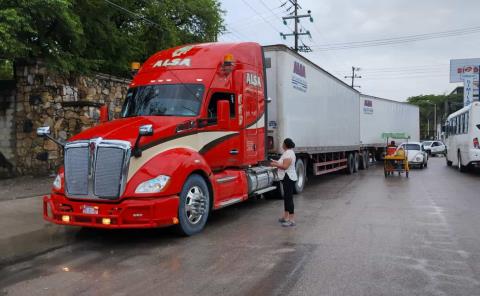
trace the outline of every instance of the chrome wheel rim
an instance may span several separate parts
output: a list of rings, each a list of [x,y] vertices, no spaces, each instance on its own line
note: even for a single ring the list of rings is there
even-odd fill
[[[205,214],[207,198],[202,189],[198,186],[194,186],[190,188],[185,199],[185,215],[188,220],[191,224],[196,224],[200,222],[204,214]]]

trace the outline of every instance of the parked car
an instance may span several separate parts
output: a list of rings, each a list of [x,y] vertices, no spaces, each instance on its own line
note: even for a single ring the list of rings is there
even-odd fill
[[[413,167],[414,166],[421,168],[427,167],[428,165],[428,155],[424,148],[423,147],[422,143],[418,142],[409,142],[407,143],[403,143],[399,146],[402,147],[406,151],[408,158],[409,165]]]
[[[428,154],[433,156],[436,155],[444,155],[446,152],[446,148],[445,144],[440,141],[425,141],[421,143],[423,145],[425,150]]]

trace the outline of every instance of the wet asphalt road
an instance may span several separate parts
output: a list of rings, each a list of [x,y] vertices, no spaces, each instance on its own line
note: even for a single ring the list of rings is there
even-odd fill
[[[480,295],[480,174],[463,174],[445,166],[444,158],[432,158],[426,170],[413,170],[409,178],[397,177],[385,179],[380,166],[359,173],[354,176],[332,175],[309,180],[309,185],[304,192],[296,197],[297,227],[284,229],[276,221],[282,210],[282,201],[254,200],[216,212],[202,234],[188,238],[179,238],[168,229],[154,230],[119,231],[75,230],[74,238],[65,246],[0,267],[0,295],[393,295]],[[36,244],[27,239],[23,244]]]

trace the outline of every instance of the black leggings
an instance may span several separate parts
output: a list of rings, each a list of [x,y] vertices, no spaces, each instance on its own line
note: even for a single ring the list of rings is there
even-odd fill
[[[285,174],[285,176],[282,182],[284,193],[284,210],[290,214],[294,214],[294,209],[293,194],[295,183],[295,181],[293,181],[289,178],[288,174]]]

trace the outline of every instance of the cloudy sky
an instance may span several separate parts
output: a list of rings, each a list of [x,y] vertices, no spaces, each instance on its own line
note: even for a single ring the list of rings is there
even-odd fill
[[[360,67],[362,79],[358,80],[362,93],[403,101],[410,96],[422,94],[439,94],[448,93],[457,85],[449,83],[449,61],[453,58],[480,58],[480,0],[316,0],[298,0],[302,8],[301,14],[311,9],[314,22],[304,19],[301,23],[304,29],[311,32],[312,40],[305,36],[302,41],[313,48],[314,52],[303,54],[308,58],[336,76],[345,80],[344,75],[350,75],[352,66]],[[220,41],[256,41],[263,45],[283,43],[292,46],[293,38],[281,39],[279,32],[291,33],[292,20],[285,27],[280,16],[287,15],[285,11],[290,5],[280,6],[289,0],[221,0],[225,15],[227,32],[220,37]],[[391,44],[391,39],[403,36],[422,35],[406,39],[421,39],[414,42],[406,42]],[[351,48],[359,42],[379,39],[383,41],[374,42],[375,46]],[[441,35],[448,37],[427,39]],[[378,43],[387,43],[379,47]],[[348,47],[343,50],[338,47]]]

